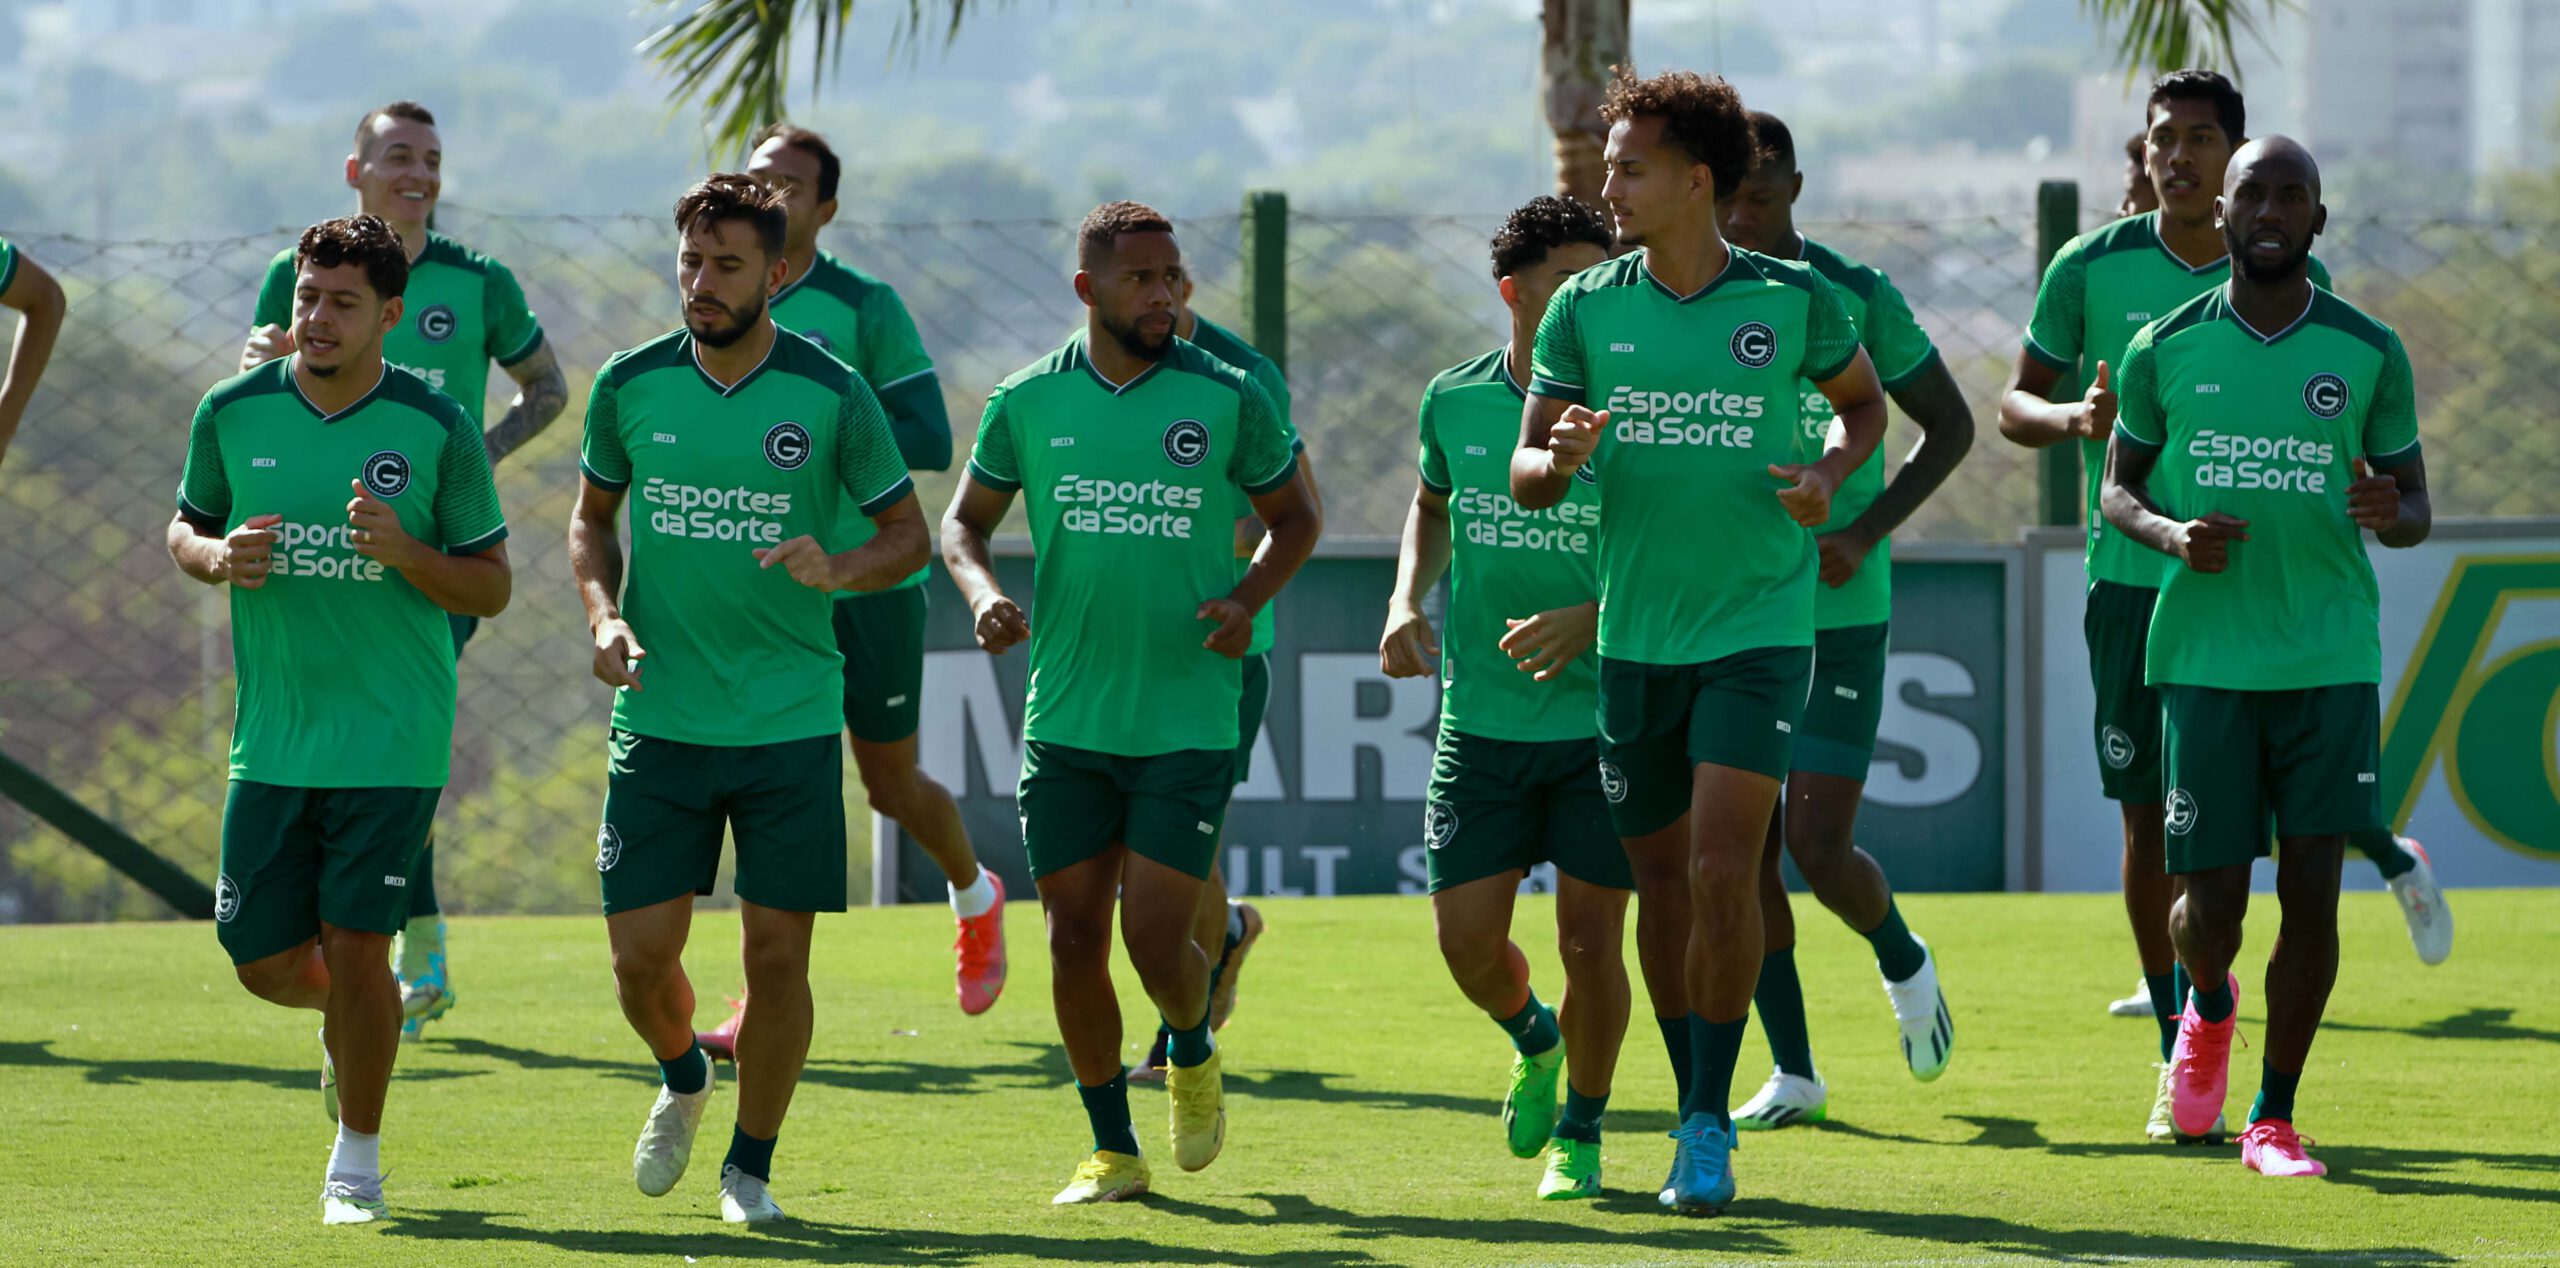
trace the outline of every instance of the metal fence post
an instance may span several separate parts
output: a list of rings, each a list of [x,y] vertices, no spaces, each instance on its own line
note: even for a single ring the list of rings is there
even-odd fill
[[[2067,526],[2079,524],[2082,510],[2080,444],[2063,442],[2043,449],[2039,455],[2039,523]],[[2079,212],[2079,191],[2076,181],[2052,180],[2040,182],[2037,193],[2036,276],[2040,281],[2054,256],[2076,235]]]
[[[1286,276],[1288,201],[1285,191],[1259,190],[1245,193],[1241,215],[1242,299],[1246,340],[1285,374],[1288,368]]]

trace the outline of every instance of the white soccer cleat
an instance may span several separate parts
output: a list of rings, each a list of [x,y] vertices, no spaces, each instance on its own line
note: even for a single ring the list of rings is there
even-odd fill
[[[1773,1069],[1770,1078],[1748,1102],[1732,1111],[1732,1118],[1738,1131],[1765,1131],[1802,1123],[1818,1123],[1825,1120],[1828,1088],[1819,1076],[1808,1078]]]
[[[2226,1117],[2218,1113],[2210,1131],[2202,1137],[2188,1137],[2179,1132],[2172,1116],[2172,1065],[2166,1062],[2157,1062],[2158,1080],[2154,1103],[2146,1127],[2146,1138],[2154,1144],[2225,1144],[2230,1136]]]
[[[724,1222],[735,1224],[759,1224],[785,1219],[785,1214],[772,1199],[765,1181],[731,1166],[724,1166],[721,1177],[721,1215]]]
[[[1952,1023],[1939,982],[1934,955],[1923,942],[1924,964],[1912,977],[1902,982],[1884,981],[1884,987],[1900,1031],[1901,1046],[1912,1075],[1922,1081],[1932,1081],[1942,1074],[1952,1054]]]
[[[385,1213],[380,1177],[360,1178],[344,1178],[333,1175],[325,1183],[322,1198],[323,1225],[361,1224],[373,1222]]]
[[[2107,1008],[2108,1014],[2114,1017],[2154,1019],[2157,1014],[2146,982],[2138,982],[2135,992],[2129,996],[2111,1001]]]
[[[716,1082],[716,1067],[700,1092],[688,1095],[677,1094],[662,1085],[634,1148],[633,1169],[634,1182],[644,1195],[655,1197],[667,1194],[685,1173],[698,1129]]]
[[[2451,953],[2454,934],[2453,919],[2434,874],[2430,858],[2420,843],[2408,837],[2396,837],[2397,844],[2416,859],[2414,868],[2386,882],[2401,907],[2416,954],[2423,964],[2431,966],[2443,963]]]
[[[321,1057],[320,1089],[326,1115],[333,1123],[339,1120],[339,1098],[333,1060],[328,1049],[324,1027],[318,1032],[322,1048]]]

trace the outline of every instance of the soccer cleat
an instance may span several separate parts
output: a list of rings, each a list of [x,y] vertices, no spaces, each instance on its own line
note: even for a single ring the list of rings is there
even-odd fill
[[[729,1001],[732,1007],[730,1015],[714,1029],[696,1033],[696,1044],[713,1060],[727,1060],[734,1063],[736,1059],[736,1036],[743,1019],[747,1001],[742,997],[732,997]]]
[[[2227,980],[2234,999],[2234,1015],[2216,1024],[2203,1021],[2191,997],[2183,1009],[2171,1059],[2170,1083],[2172,1123],[2181,1135],[2203,1136],[2219,1123],[2227,1095],[2229,1052],[2237,1021],[2238,988],[2235,975]]]
[[[2417,860],[2412,869],[2386,882],[2400,905],[2418,958],[2428,966],[2440,964],[2451,954],[2454,933],[2453,920],[2433,871],[2430,857],[2421,844],[2412,838],[2396,837],[2397,843]]]
[[[386,1209],[382,1194],[380,1176],[361,1178],[332,1175],[325,1182],[322,1197],[322,1214],[324,1226],[369,1223],[381,1217]]]
[[[1213,1052],[1201,1065],[1169,1068],[1167,1075],[1169,1126],[1177,1163],[1183,1171],[1200,1171],[1212,1163],[1223,1149],[1226,1122],[1222,1100],[1221,1053]]]
[[[1884,987],[1900,1031],[1901,1048],[1913,1077],[1925,1082],[1937,1079],[1945,1070],[1952,1053],[1952,1022],[1938,978],[1934,955],[1923,942],[1924,960],[1922,967],[1910,978],[1902,982],[1884,981]]]
[[[2107,1009],[2109,1015],[2114,1017],[2151,1019],[2156,1017],[2156,1011],[2146,983],[2138,983],[2136,991],[2131,995],[2110,1002]]]
[[[2146,1128],[2146,1136],[2152,1143],[2174,1143],[2184,1145],[2225,1143],[2229,1137],[2227,1121],[2217,1112],[2212,1128],[2201,1136],[2181,1134],[2175,1125],[2172,1114],[2171,1066],[2164,1062],[2154,1062],[2154,1067],[2159,1073],[2156,1096]]]
[[[685,1173],[698,1129],[717,1079],[715,1067],[700,1092],[688,1095],[674,1093],[662,1084],[637,1141],[633,1157],[633,1177],[638,1188],[645,1196],[658,1197],[670,1191]]]
[[[1598,1198],[1602,1192],[1601,1150],[1599,1143],[1557,1138],[1547,1143],[1545,1171],[1536,1194],[1541,1200],[1566,1201]]]
[[[1052,1205],[1063,1205],[1114,1202],[1136,1197],[1147,1192],[1151,1177],[1143,1157],[1098,1149],[1075,1170],[1068,1185],[1053,1197]]]
[[[787,1217],[770,1196],[766,1181],[746,1173],[733,1165],[724,1165],[720,1181],[720,1208],[723,1221],[732,1224],[757,1224],[778,1221]]]
[[[1230,907],[1237,915],[1242,928],[1241,936],[1225,949],[1221,958],[1222,972],[1212,987],[1209,1015],[1212,1032],[1221,1030],[1230,1018],[1236,1005],[1237,985],[1245,958],[1266,928],[1266,923],[1259,910],[1250,904],[1231,899]]]
[[[1511,1065],[1510,1084],[1501,1111],[1509,1149],[1516,1158],[1538,1157],[1553,1135],[1558,1116],[1557,1090],[1564,1059],[1564,1046],[1560,1039],[1552,1048],[1534,1055],[1515,1054]]]
[[[1672,1135],[1675,1142],[1670,1205],[1679,1215],[1708,1216],[1721,1214],[1737,1194],[1730,1159],[1735,1137],[1706,1113],[1691,1114]]]
[[[2289,1121],[2267,1119],[2250,1124],[2241,1137],[2241,1156],[2245,1167],[2270,1177],[2320,1177],[2326,1174],[2325,1165],[2307,1156],[2303,1146],[2317,1142],[2299,1136]]]
[[[1169,1057],[1170,1032],[1160,1025],[1146,1057],[1141,1063],[1126,1070],[1125,1077],[1130,1084],[1162,1084],[1170,1064]]]
[[[990,871],[984,872],[995,892],[994,904],[980,916],[955,918],[958,931],[953,947],[956,959],[955,988],[963,1014],[975,1016],[987,1012],[1001,995],[1008,971],[1003,924],[1005,894],[1001,879]]]
[[[1826,1119],[1827,1086],[1819,1077],[1807,1078],[1774,1069],[1768,1080],[1748,1102],[1731,1112],[1736,1130],[1766,1131],[1802,1123],[1820,1123]]]
[[[433,932],[425,938],[413,938],[405,928],[399,936],[394,958],[398,969],[403,1016],[402,1041],[420,1039],[424,1024],[442,1018],[459,1000],[450,983],[445,948],[445,928],[442,916],[432,917]]]
[[[322,1048],[320,1087],[326,1116],[333,1122],[338,1121],[340,1108],[333,1060],[328,1049],[325,1028],[318,1032]]]

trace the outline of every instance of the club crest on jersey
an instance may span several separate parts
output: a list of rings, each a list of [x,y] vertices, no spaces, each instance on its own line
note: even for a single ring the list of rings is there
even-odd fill
[[[2310,377],[2303,389],[2303,401],[2309,412],[2322,419],[2335,419],[2346,409],[2350,399],[2350,391],[2342,377],[2334,373],[2322,372]]]
[[[1628,792],[1627,782],[1621,770],[1612,762],[1602,758],[1598,765],[1604,795],[1610,804],[1622,803]]]
[[[1171,424],[1164,434],[1163,447],[1166,457],[1177,466],[1185,468],[1196,467],[1208,456],[1211,441],[1210,434],[1205,424],[1193,419],[1180,419]]]
[[[1596,486],[1597,480],[1596,462],[1586,460],[1583,465],[1577,468],[1574,473],[1574,479],[1586,485]]]
[[[2109,725],[2103,728],[2101,739],[2101,755],[2108,767],[2115,770],[2123,770],[2129,768],[2134,756],[2134,745],[2128,734],[2117,726]]]
[[[421,310],[416,323],[417,329],[421,337],[432,343],[442,343],[447,341],[455,334],[458,324],[455,312],[448,304],[433,304]]]
[[[364,461],[361,476],[362,482],[367,491],[379,497],[386,498],[397,496],[409,486],[411,478],[411,466],[405,455],[397,451],[386,450],[375,453]]]
[[[1453,838],[1458,826],[1458,815],[1453,806],[1437,801],[1427,804],[1425,825],[1428,848],[1436,852],[1445,847]]]
[[[228,874],[219,875],[215,892],[215,903],[214,916],[218,923],[229,923],[238,915],[242,897],[240,887]]]
[[[1763,322],[1751,321],[1739,326],[1730,338],[1729,347],[1735,360],[1747,368],[1757,369],[1769,366],[1776,357],[1776,338],[1774,330]]]
[[[2197,822],[2199,811],[2194,797],[2182,788],[2173,788],[2168,795],[2165,805],[2164,827],[2168,834],[2183,836],[2191,832]]]
[[[618,862],[623,852],[623,842],[616,828],[610,823],[601,825],[598,836],[598,849],[594,865],[599,873],[610,871]]]
[[[811,450],[811,440],[807,430],[795,422],[786,421],[775,424],[767,433],[763,443],[764,454],[772,466],[786,471],[799,469],[808,460]]]
[[[832,352],[832,345],[828,338],[823,331],[815,329],[799,331],[803,337],[821,349]]]

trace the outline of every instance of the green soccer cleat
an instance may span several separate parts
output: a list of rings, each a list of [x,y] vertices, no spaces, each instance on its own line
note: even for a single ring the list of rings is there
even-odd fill
[[[1602,1190],[1601,1150],[1599,1143],[1556,1138],[1550,1141],[1546,1149],[1546,1168],[1536,1193],[1541,1200],[1558,1201],[1588,1200],[1600,1197]]]
[[[1511,1154],[1522,1159],[1538,1157],[1553,1135],[1559,1114],[1557,1094],[1565,1053],[1561,1040],[1552,1049],[1533,1055],[1515,1054],[1511,1069],[1510,1084],[1501,1113]]]

